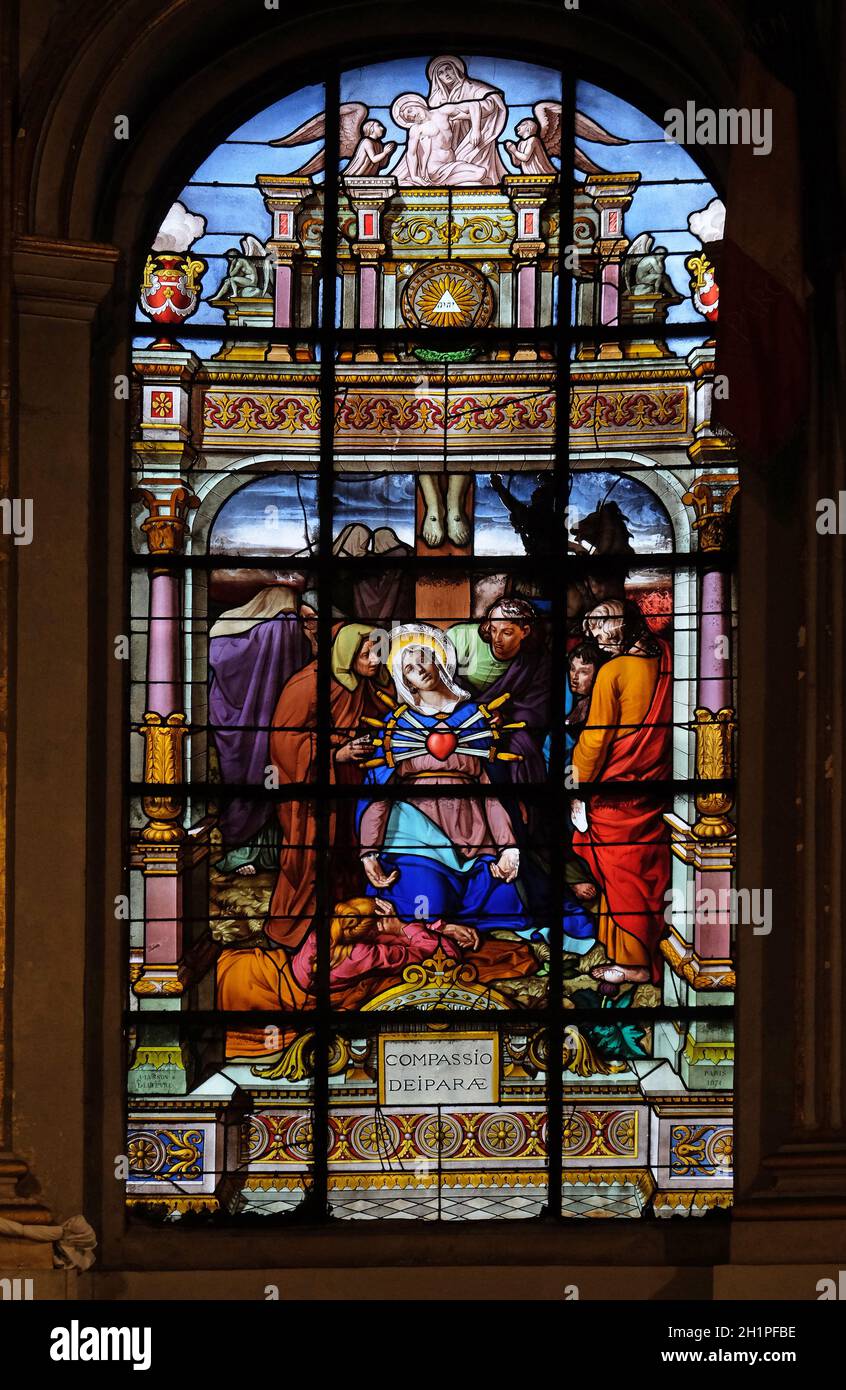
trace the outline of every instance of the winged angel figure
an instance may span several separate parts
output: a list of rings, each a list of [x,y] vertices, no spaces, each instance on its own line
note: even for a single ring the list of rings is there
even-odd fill
[[[551,158],[561,156],[562,107],[560,102],[550,100],[537,102],[533,108],[534,115],[519,121],[515,131],[517,141],[504,141],[504,147],[518,173],[545,174],[557,172]],[[369,108],[361,102],[351,102],[340,105],[340,159],[349,159],[344,177],[371,176],[383,171],[396,150],[396,142],[382,140],[387,132],[381,122],[369,118]],[[295,147],[325,139],[325,112],[320,112],[283,137],[271,142],[274,146]],[[575,134],[577,138],[598,144],[623,145],[629,142],[609,132],[591,118],[577,111],[575,115]],[[429,114],[448,116],[454,126],[458,120],[441,100],[426,99],[418,94],[408,94],[403,100],[409,103],[412,97],[422,111],[418,124]],[[574,167],[588,176],[605,172],[576,145],[574,149]],[[325,168],[325,144],[296,173],[314,175]],[[475,172],[474,183],[498,183],[495,172],[504,173],[506,169],[496,157],[497,170],[487,171],[483,163]],[[452,178],[448,171],[439,175],[440,163],[430,160],[432,186],[468,180],[464,176]],[[401,184],[408,161],[407,153],[396,168]],[[428,183],[425,173],[419,174],[409,182]],[[486,94],[489,101],[499,94],[492,89]],[[503,110],[500,130],[506,119]]]
[[[364,177],[377,175],[396,150],[396,141],[382,142],[387,130],[378,120],[370,119],[368,106],[357,102],[349,102],[339,105],[340,127],[339,152],[340,158],[349,160],[344,177]],[[292,147],[325,140],[325,111],[316,114],[287,135],[271,142],[273,146]],[[296,172],[303,175],[312,175],[325,169],[325,144]]]
[[[504,146],[518,172],[528,174],[549,174],[557,172],[551,158],[561,156],[562,106],[560,102],[550,100],[537,102],[533,108],[533,117],[524,118],[515,126],[516,141],[505,141]],[[594,143],[620,145],[628,143],[625,139],[613,135],[584,113],[575,111],[575,137]],[[606,172],[575,145],[574,150],[574,167],[587,175]]]
[[[217,292],[208,302],[212,304],[226,302],[230,297],[237,298],[263,297],[271,294],[272,278],[272,258],[264,244],[252,234],[241,236],[241,250],[231,249],[226,252],[227,262],[227,271]]]
[[[655,239],[649,232],[643,232],[632,240],[622,264],[622,279],[627,292],[634,297],[653,296],[664,296],[668,305],[682,303],[682,297],[678,294],[664,263],[668,254],[667,248],[655,245]]]

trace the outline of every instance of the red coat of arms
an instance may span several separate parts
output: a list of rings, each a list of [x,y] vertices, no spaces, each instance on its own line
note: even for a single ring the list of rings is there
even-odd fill
[[[200,302],[201,278],[207,268],[205,261],[177,252],[164,252],[150,255],[146,262],[140,296],[142,311],[155,322],[161,324],[181,324],[195,312]]]

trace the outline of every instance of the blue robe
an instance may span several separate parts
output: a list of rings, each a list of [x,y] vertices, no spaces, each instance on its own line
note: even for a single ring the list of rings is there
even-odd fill
[[[401,920],[444,921],[471,926],[481,931],[497,928],[526,933],[533,925],[517,883],[506,883],[490,874],[496,856],[485,852],[468,859],[458,852],[445,832],[410,799],[393,801],[379,858],[386,872],[399,871],[398,880],[387,889],[377,889],[368,883],[367,894],[391,900]],[[395,755],[407,735],[419,734],[419,725],[426,731],[449,728],[461,736],[460,728],[479,708],[474,701],[463,702],[446,717],[429,715],[415,711],[413,720],[402,714],[393,728],[392,744]],[[369,769],[364,784],[384,785],[396,778],[396,770],[387,765]],[[358,804],[356,825],[360,834],[361,821],[370,802],[365,799]],[[480,721],[464,734],[481,731],[488,727]],[[444,775],[449,776],[450,758],[444,759]],[[481,737],[472,746],[486,748],[486,740]],[[486,759],[479,759],[479,771],[490,766]]]

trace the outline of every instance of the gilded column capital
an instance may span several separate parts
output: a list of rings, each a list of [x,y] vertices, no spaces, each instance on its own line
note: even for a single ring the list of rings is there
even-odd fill
[[[539,207],[543,205],[551,195],[556,184],[558,175],[554,174],[507,174],[502,181],[503,190],[515,206]]]
[[[726,549],[729,525],[734,504],[739,493],[738,475],[732,473],[708,474],[698,479],[684,495],[683,502],[694,508],[696,515],[692,528],[699,532],[700,550],[714,552]]]
[[[199,499],[191,493],[189,489],[181,485],[172,490],[169,495],[157,496],[147,488],[135,488],[132,493],[132,500],[144,503],[151,514],[141,524],[141,529],[146,536],[150,553],[163,554],[177,554],[182,552],[187,523],[187,515],[189,511],[199,506]]]
[[[381,259],[386,253],[386,243],[379,241],[371,242],[352,242],[350,248],[353,256],[363,262],[375,262]]]

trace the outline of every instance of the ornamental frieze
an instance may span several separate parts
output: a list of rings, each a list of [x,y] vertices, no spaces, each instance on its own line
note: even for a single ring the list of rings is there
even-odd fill
[[[518,1108],[441,1113],[351,1111],[329,1115],[329,1158],[336,1162],[436,1159],[542,1159],[546,1152],[546,1117],[541,1109]],[[576,1111],[565,1123],[563,1138],[565,1158],[637,1159],[639,1151],[638,1109],[588,1109]],[[308,1163],[312,1158],[313,1130],[311,1114],[262,1112],[251,1116],[242,1130],[242,1162],[249,1168],[267,1165]]]
[[[389,1160],[416,1160],[481,1159],[544,1160],[546,1149],[546,1118],[542,1108],[443,1113],[393,1111],[389,1114],[374,1111],[335,1113],[329,1117],[329,1159],[335,1162],[353,1161],[383,1163]],[[250,1170],[258,1166],[309,1162],[312,1156],[313,1128],[310,1114],[264,1113],[251,1116],[242,1132],[242,1161]]]
[[[677,435],[688,431],[687,393],[685,388],[632,390],[626,387],[587,391],[575,391],[571,398],[570,427],[573,431],[594,432],[598,430],[619,434],[631,432],[637,434],[652,431]]]
[[[510,244],[515,234],[515,224],[513,214],[506,218],[496,218],[479,215],[457,219],[446,216],[441,218],[418,214],[385,220],[390,229],[392,246],[398,249],[437,246],[454,248],[463,244],[492,249]]]
[[[526,433],[548,448],[554,433],[555,406],[554,393],[548,390],[537,393],[524,390],[517,392],[463,392],[449,395],[445,392],[414,393],[408,391],[346,392],[336,395],[335,433],[339,443],[404,440],[420,449],[441,447],[444,435],[475,440],[516,438]],[[203,419],[205,448],[220,446],[231,448],[233,439],[243,438],[253,444],[284,439],[287,446],[314,449],[319,436],[320,412],[317,393],[297,395],[275,391],[251,392],[218,390],[205,393]]]
[[[502,444],[526,435],[534,446],[550,448],[555,430],[555,393],[549,388],[531,390],[522,385],[518,389],[427,391],[402,389],[348,390],[336,394],[335,428],[338,441],[347,445],[403,442],[423,451],[442,447],[443,436],[477,442],[495,440]],[[313,449],[319,440],[320,408],[316,390],[293,392],[286,389],[248,390],[221,388],[205,392],[203,403],[203,446],[231,448],[234,440],[256,444],[285,442],[286,447]],[[677,438],[687,432],[689,415],[686,388],[648,387],[638,389],[606,387],[590,391],[576,390],[571,398],[570,427],[574,434],[599,432],[616,437],[651,435],[654,439]]]
[[[319,401],[317,393],[291,394],[285,391],[245,392],[234,390],[206,392],[203,403],[203,423],[205,442],[213,441],[215,434],[252,436],[279,435],[286,437],[301,434],[316,436],[319,430]]]

